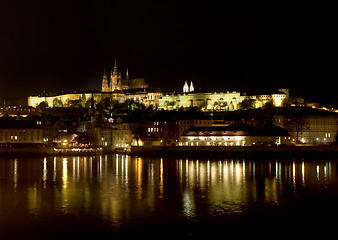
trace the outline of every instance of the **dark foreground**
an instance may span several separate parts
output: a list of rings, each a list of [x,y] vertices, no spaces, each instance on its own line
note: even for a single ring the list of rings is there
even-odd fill
[[[264,160],[244,158],[177,159],[167,158],[142,158],[116,154],[103,156],[15,158],[0,159],[0,239],[68,239],[93,238],[98,239],[127,238],[168,239],[169,237],[177,239],[204,239],[212,237],[223,239],[229,238],[256,237],[263,238],[324,237],[334,235],[338,208],[338,159],[276,159]]]

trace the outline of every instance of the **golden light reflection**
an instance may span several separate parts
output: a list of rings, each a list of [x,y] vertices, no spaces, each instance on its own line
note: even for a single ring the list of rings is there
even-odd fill
[[[48,173],[47,168],[47,160],[46,156],[43,160],[43,186],[44,190],[46,188],[47,180],[47,171]]]
[[[44,207],[46,201],[53,203],[51,207],[65,212],[80,208],[91,209],[95,204],[99,204],[98,208],[101,213],[116,222],[122,218],[136,213],[141,216],[151,209],[153,211],[166,202],[173,200],[173,195],[168,194],[166,187],[170,184],[174,189],[175,200],[184,216],[194,217],[200,210],[202,205],[221,212],[234,211],[241,212],[242,208],[250,203],[260,201],[276,204],[283,204],[283,194],[289,190],[293,194],[294,187],[301,188],[305,187],[325,188],[332,187],[331,183],[337,179],[336,163],[331,161],[317,162],[307,162],[303,160],[283,161],[246,160],[240,159],[214,160],[201,160],[181,159],[174,161],[161,158],[157,159],[148,159],[123,155],[83,157],[47,157],[38,159],[38,170],[34,170],[31,164],[27,169],[27,162],[16,159],[11,160],[6,169],[0,169],[1,176],[7,176],[11,183],[9,187],[13,194],[17,194],[17,190],[27,187],[25,194],[26,208],[32,212]]]
[[[304,161],[302,161],[302,166],[301,167],[302,171],[301,169],[302,181],[302,186],[305,186],[305,165]]]
[[[136,167],[136,174],[137,178],[136,182],[137,186],[137,198],[140,199],[142,198],[142,192],[143,194],[142,185],[142,173],[143,167],[142,169],[143,159],[139,157],[138,159],[137,157],[137,163],[135,167]]]
[[[67,162],[68,164],[67,158],[63,158],[62,163],[62,175],[63,187],[65,188],[67,187],[68,179],[68,175]]]
[[[13,166],[14,164],[13,171],[13,176],[14,188],[15,192],[17,188],[18,172],[18,159],[14,159]]]
[[[160,161],[160,181],[159,185],[160,195],[159,197],[162,199],[164,196],[163,197],[164,192],[164,188],[163,179],[164,178],[163,173],[163,158],[161,158]]]
[[[296,166],[295,161],[293,161],[292,168],[292,178],[293,188],[296,189]]]

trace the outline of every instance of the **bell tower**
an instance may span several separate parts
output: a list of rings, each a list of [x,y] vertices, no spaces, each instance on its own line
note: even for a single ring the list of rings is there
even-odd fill
[[[104,67],[104,72],[102,82],[102,87],[101,91],[104,92],[109,92],[108,81],[108,79],[106,75],[106,70]]]
[[[112,92],[117,89],[118,82],[118,78],[117,65],[116,60],[115,58],[115,62],[113,71],[111,72],[110,81],[110,91]]]
[[[187,83],[187,81],[185,81],[185,83],[183,87],[183,92],[185,93],[189,92],[189,87]]]
[[[189,92],[194,92],[194,88],[192,80],[189,88]]]

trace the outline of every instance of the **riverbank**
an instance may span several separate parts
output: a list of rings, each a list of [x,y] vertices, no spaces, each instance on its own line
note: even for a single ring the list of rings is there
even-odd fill
[[[29,147],[20,147],[0,148],[0,156],[18,157],[25,156],[90,156],[110,154],[118,153],[136,156],[149,156],[160,157],[164,156],[175,157],[306,157],[310,158],[315,157],[338,157],[338,145],[321,145],[319,146],[242,146],[230,146],[226,147],[212,146],[167,146],[169,147],[157,146],[148,148],[144,147],[133,146],[130,152],[101,150],[99,151],[73,151],[65,152],[55,151],[55,148],[43,146]]]

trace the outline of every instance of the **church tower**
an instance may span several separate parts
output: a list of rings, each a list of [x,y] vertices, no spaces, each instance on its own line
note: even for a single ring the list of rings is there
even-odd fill
[[[183,87],[183,92],[185,93],[189,92],[189,87],[187,83],[187,81],[185,81],[185,83]]]
[[[102,82],[102,87],[101,91],[104,92],[109,92],[108,81],[108,79],[106,75],[106,70],[104,67],[104,72]]]
[[[115,62],[113,71],[111,72],[110,81],[110,91],[113,92],[115,90],[117,90],[118,82],[118,78],[117,65],[116,60],[115,58]]]
[[[194,88],[192,80],[189,88],[189,92],[194,92]]]
[[[126,80],[129,80],[129,74],[128,69],[127,67],[126,74]]]

